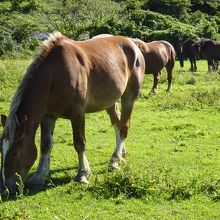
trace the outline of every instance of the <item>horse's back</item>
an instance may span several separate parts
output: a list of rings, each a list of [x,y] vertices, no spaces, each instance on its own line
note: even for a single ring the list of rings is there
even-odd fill
[[[108,34],[101,34],[97,35],[91,38],[94,39],[101,38],[112,37],[114,35]]]

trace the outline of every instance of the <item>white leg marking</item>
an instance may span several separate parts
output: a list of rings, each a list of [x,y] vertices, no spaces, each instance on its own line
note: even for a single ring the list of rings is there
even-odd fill
[[[5,170],[4,166],[5,160],[6,155],[9,149],[9,140],[5,139],[3,139],[2,152],[3,156],[2,154],[3,158],[2,165],[2,184],[4,187],[5,183]]]
[[[115,131],[116,141],[116,145],[118,141],[118,140],[120,137],[119,131],[116,125],[114,123],[113,127]]]
[[[119,131],[116,125],[113,125],[114,131],[115,129],[116,143],[116,149],[120,147],[121,151],[122,158],[123,156],[124,158],[127,153],[127,150],[125,146],[125,140],[123,140],[121,139]],[[122,145],[120,146],[117,145]],[[122,160],[123,162],[123,157]]]
[[[50,159],[52,147],[52,143],[49,147],[51,148],[47,151],[49,152],[43,153],[41,151],[40,158],[37,170],[34,174],[28,181],[30,184],[37,185],[44,185],[49,175],[50,169]],[[51,143],[53,142],[52,139],[52,135],[51,135],[47,138],[50,139]]]
[[[43,153],[41,154],[39,163],[37,172],[38,172],[41,178],[43,179],[47,177],[49,173],[50,161],[50,156],[51,152],[50,151],[46,153]]]
[[[79,159],[80,162],[79,167],[80,170],[83,170],[87,172],[88,171],[90,171],[89,163],[88,162],[85,152],[84,152]]]
[[[87,176],[91,174],[90,166],[89,165],[85,152],[81,153],[83,154],[78,155],[79,161],[79,166],[78,175],[77,175],[80,180],[78,181],[83,182],[87,182],[85,181],[89,182],[86,179]]]
[[[39,164],[37,170],[33,176],[28,180],[29,183],[34,184],[38,184],[40,185],[45,183],[45,180],[47,180],[49,174],[50,166],[50,157],[51,151],[46,152],[48,153],[41,153],[40,158]]]
[[[119,169],[118,159],[120,161],[124,161],[124,157],[123,159],[122,154],[123,150],[126,150],[124,142],[125,142],[125,139],[121,138],[120,135],[119,131],[116,125],[112,126],[114,127],[116,138],[116,147],[112,156],[112,157],[110,161],[110,165],[114,168]]]
[[[87,178],[91,173],[90,167],[86,156],[85,152],[83,152],[78,154],[79,165],[78,172],[76,177],[76,181],[81,183],[85,183],[85,184],[89,183],[87,179]]]

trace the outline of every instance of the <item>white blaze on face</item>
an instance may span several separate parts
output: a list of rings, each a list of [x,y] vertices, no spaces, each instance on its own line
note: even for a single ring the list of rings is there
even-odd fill
[[[5,139],[3,139],[2,152],[2,158],[3,156],[2,163],[2,183],[4,187],[5,183],[5,174],[4,170],[5,171],[4,167],[5,159],[7,153],[9,149],[9,140]]]

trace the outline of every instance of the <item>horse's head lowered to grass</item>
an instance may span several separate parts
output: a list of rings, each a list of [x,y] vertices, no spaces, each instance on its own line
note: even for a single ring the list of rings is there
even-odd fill
[[[20,177],[24,180],[30,168],[33,164],[36,158],[36,148],[34,143],[29,136],[28,132],[26,130],[27,119],[26,115],[19,123],[17,116],[14,117],[14,122],[5,116],[1,114],[1,122],[4,127],[3,132],[1,139],[1,153],[2,157],[1,176],[1,191],[3,195],[6,195],[9,190],[11,194],[15,194],[16,190],[16,183]]]

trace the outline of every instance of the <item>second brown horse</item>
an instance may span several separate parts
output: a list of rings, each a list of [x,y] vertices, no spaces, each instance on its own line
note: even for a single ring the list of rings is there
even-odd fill
[[[152,92],[156,94],[158,87],[159,78],[161,71],[164,67],[166,68],[167,72],[168,85],[167,92],[171,92],[172,77],[172,73],[175,63],[176,53],[172,45],[169,43],[165,41],[155,41],[147,43],[143,42],[142,40],[136,39],[132,39],[136,44],[139,48],[144,56],[145,60],[145,74],[153,74],[154,78],[154,83],[152,88]]]

